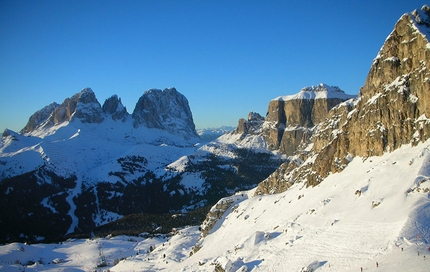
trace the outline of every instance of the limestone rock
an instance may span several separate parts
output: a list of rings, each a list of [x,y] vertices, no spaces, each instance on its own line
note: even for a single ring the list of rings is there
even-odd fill
[[[272,149],[278,149],[283,153],[289,155],[293,155],[300,145],[307,143],[311,136],[313,127],[326,119],[330,109],[342,102],[356,96],[345,94],[339,87],[335,87],[324,84],[320,84],[316,86],[305,87],[298,93],[294,95],[279,97],[269,102],[268,113],[265,120],[266,124],[263,133],[269,145]]]
[[[427,94],[430,89],[429,71],[430,55],[428,38],[430,21],[428,8],[425,6],[422,10],[403,15],[397,23],[393,31],[388,37],[373,63],[365,83],[361,90],[361,95],[354,108],[343,107],[332,113],[330,126],[328,121],[321,127],[326,128],[326,135],[322,136],[323,131],[314,139],[318,154],[314,169],[322,178],[333,172],[341,171],[347,162],[346,156],[359,156],[363,157],[378,156],[398,148],[402,145],[426,140],[429,136],[430,128],[427,117],[430,116],[430,100]],[[338,119],[337,123],[332,121]],[[331,139],[328,134],[332,135]]]
[[[106,99],[102,107],[103,112],[111,116],[112,119],[116,121],[116,120],[120,120],[125,121],[126,117],[129,115],[126,109],[123,105],[120,98],[119,99],[117,95],[114,95],[107,99]]]
[[[43,108],[43,109],[39,110],[32,115],[26,125],[21,131],[21,133],[27,133],[32,131],[46,122],[56,108],[58,108],[60,105],[54,102]]]
[[[188,140],[195,137],[198,137],[193,120],[192,114],[186,97],[178,92],[175,88],[168,88],[163,90],[153,89],[147,91],[140,97],[132,114],[134,120],[133,125],[136,128],[143,125],[149,128],[155,128],[165,130],[172,134],[184,137],[184,139]]]
[[[79,93],[72,97],[73,100],[76,101],[76,105],[74,113],[71,119],[76,118],[80,119],[84,123],[100,123],[104,120],[100,103],[97,100],[93,91],[89,88],[85,88]]]
[[[82,123],[100,123],[104,120],[101,107],[95,96],[94,92],[89,88],[84,88],[82,91],[69,98],[66,98],[62,104],[60,105],[53,103],[32,115],[27,124],[21,132],[24,133],[29,133],[37,129],[45,129],[64,122],[71,121],[75,118],[79,119]]]
[[[303,163],[293,169],[290,164],[285,164],[258,186],[257,193],[278,193],[296,182],[306,182],[308,186],[315,186],[321,182],[331,173],[342,171],[355,156],[365,157],[378,156],[396,149],[405,144],[413,144],[427,140],[430,136],[430,99],[428,95],[430,88],[429,70],[430,60],[430,9],[425,5],[422,9],[403,15],[396,24],[372,64],[364,85],[361,89],[359,98],[355,100],[344,102],[332,108],[324,120],[315,128],[311,139],[312,147],[303,159]],[[271,113],[281,121],[284,115],[280,116],[282,102],[278,100],[273,103],[272,108],[277,107],[280,111]],[[298,149],[295,154],[305,154],[304,149]],[[299,118],[294,120],[299,123]],[[302,120],[313,120],[309,118]]]
[[[263,117],[259,114],[254,112],[250,112],[248,115],[248,119],[247,120],[243,119],[244,118],[239,119],[237,128],[234,131],[234,133],[245,135],[243,134],[256,134],[260,132],[261,130],[261,126],[264,121],[264,117]]]

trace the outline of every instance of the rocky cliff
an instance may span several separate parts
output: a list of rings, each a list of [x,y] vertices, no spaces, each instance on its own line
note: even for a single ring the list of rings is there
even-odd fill
[[[39,110],[30,117],[28,122],[25,127],[21,130],[21,133],[27,133],[34,130],[35,129],[39,126],[46,122],[50,117],[53,111],[60,106],[60,105],[54,102],[47,106]]]
[[[132,114],[134,120],[133,127],[145,126],[149,128],[155,128],[165,130],[173,134],[181,135],[188,139],[191,137],[198,137],[193,120],[191,111],[187,99],[174,88],[168,88],[163,90],[153,89],[145,92],[140,98]]]
[[[355,96],[345,94],[340,88],[329,86],[325,84],[320,84],[317,86],[305,87],[298,93],[294,95],[279,97],[273,100],[269,103],[268,112],[266,119],[266,128],[265,133],[267,141],[272,148],[277,149],[286,154],[293,155],[301,143],[305,143],[310,136],[310,129],[327,118],[329,110],[340,103]]]
[[[274,193],[283,191],[295,182],[307,182],[307,186],[313,186],[318,184],[331,173],[342,171],[353,157],[358,156],[365,158],[372,156],[378,156],[385,152],[390,152],[405,144],[413,144],[428,139],[430,132],[430,100],[428,96],[430,89],[429,69],[430,57],[429,31],[430,23],[430,9],[426,5],[421,9],[403,15],[396,24],[394,29],[388,37],[373,62],[364,85],[357,100],[339,104],[328,113],[327,119],[320,124],[311,139],[312,147],[306,156],[302,157],[294,163],[285,163],[271,176],[259,185],[257,193]],[[306,152],[297,151],[302,154]]]
[[[97,100],[93,91],[89,88],[84,88],[82,91],[69,98],[66,98],[61,105],[54,103],[37,112],[30,117],[28,123],[21,132],[25,134],[30,133],[36,129],[46,129],[64,122],[70,121],[74,118],[78,118],[84,123],[101,123],[104,119],[100,103]]]
[[[126,109],[123,105],[120,98],[116,95],[114,95],[107,99],[106,99],[102,107],[103,112],[110,115],[113,120],[120,120],[125,121],[125,120],[129,114],[128,113]]]
[[[65,100],[61,105],[54,103],[38,111],[30,117],[28,122],[21,133],[26,134],[30,133],[36,130],[45,130],[59,124],[77,119],[84,123],[102,123],[106,118],[110,118],[115,121],[119,120],[125,122],[130,114],[129,114],[118,96],[114,95],[105,100],[102,107],[96,97],[94,92],[89,88],[84,88],[82,91]],[[146,92],[140,97],[132,114],[134,128],[142,126],[164,130],[174,135],[180,136],[187,140],[199,137],[196,131],[188,101],[185,96],[181,94],[174,88],[163,89],[165,90],[152,89]]]
[[[233,133],[237,134],[241,134],[243,139],[247,135],[262,135],[267,143],[269,149],[274,150],[278,150],[284,154],[289,155],[293,155],[300,146],[308,143],[315,126],[327,118],[330,110],[335,106],[344,101],[355,97],[356,96],[346,94],[338,87],[334,87],[323,84],[316,85],[318,86],[305,87],[298,93],[294,95],[284,96],[278,97],[270,101],[265,119],[257,113],[250,112],[247,120],[243,119],[239,120],[237,128]]]
[[[233,131],[233,133],[245,135],[248,134],[257,134],[261,133],[261,127],[264,121],[264,116],[263,118],[260,114],[253,112],[249,112],[247,120],[243,119],[244,118],[239,119],[237,128]]]

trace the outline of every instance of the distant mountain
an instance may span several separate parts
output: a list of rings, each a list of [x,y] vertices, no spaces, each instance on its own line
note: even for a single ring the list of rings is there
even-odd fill
[[[188,189],[179,184],[173,185],[162,183],[160,176],[165,172],[164,168],[171,162],[196,149],[196,144],[200,141],[195,129],[187,99],[173,88],[162,90],[155,89],[145,92],[139,100],[132,115],[128,114],[120,99],[115,95],[106,100],[102,107],[98,101],[94,93],[89,87],[58,104],[54,103],[33,114],[20,134],[6,129],[0,143],[0,188],[2,193],[0,231],[3,235],[0,240],[15,239],[34,233],[45,237],[88,230],[97,225],[119,218],[125,214],[140,212],[166,212],[172,209],[177,210],[190,203],[190,199],[178,201],[168,201],[176,190],[182,194],[189,194]],[[15,205],[15,201],[25,199],[25,205]]]
[[[91,88],[87,88],[58,104],[53,104],[34,114],[20,134],[6,129],[0,143],[0,192],[5,192],[0,207],[1,217],[6,219],[0,222],[1,240],[7,241],[36,235],[50,239],[69,233],[89,232],[96,227],[133,213],[161,213],[186,211],[213,204],[221,198],[240,190],[252,188],[271,174],[283,163],[290,160],[282,148],[270,144],[270,130],[274,121],[270,114],[265,118],[256,113],[250,113],[247,120],[239,120],[238,128],[225,127],[200,131],[202,140],[196,132],[187,99],[173,88],[162,90],[153,89],[144,93],[137,103],[133,113],[129,114],[118,96],[112,95],[101,106]],[[317,91],[342,92],[325,85]],[[26,199],[26,205],[18,206],[14,204],[17,199]],[[310,103],[310,109],[318,108],[319,103]],[[327,115],[326,109],[320,113],[320,119]],[[294,102],[298,111],[301,104]],[[287,113],[283,118],[290,120]],[[332,99],[318,99],[322,102]],[[297,98],[304,101],[309,98]],[[304,116],[310,115],[303,111]],[[337,99],[333,103],[342,101]]]
[[[169,88],[164,90],[152,89],[144,93],[144,95],[140,97],[133,112],[132,117],[134,120],[132,125],[136,128],[143,125],[148,128],[154,128],[164,130],[172,134],[180,136],[187,140],[198,138],[193,120],[191,111],[188,104],[188,101],[185,96],[177,92],[175,88]]]
[[[19,239],[31,239],[36,236],[54,240],[64,234],[88,232],[101,225],[133,213],[161,213],[187,211],[215,203],[218,199],[239,190],[252,188],[274,171],[285,160],[267,150],[256,151],[223,144],[221,149],[212,149],[211,145],[201,147],[202,141],[196,131],[187,99],[173,88],[162,90],[152,89],[144,93],[137,103],[133,114],[129,114],[117,95],[110,96],[101,106],[91,88],[87,88],[58,104],[54,103],[32,115],[24,129],[19,133],[6,129],[0,142],[0,191],[2,195],[0,203],[0,241],[13,241]],[[227,128],[213,130],[212,134],[228,130]],[[219,156],[218,150],[225,150],[227,156]]]
[[[232,132],[235,134],[240,134],[243,139],[248,135],[259,135],[263,138],[269,150],[278,150],[287,155],[293,155],[300,145],[307,145],[313,132],[319,123],[325,120],[329,115],[329,111],[334,107],[345,101],[357,97],[354,95],[349,95],[344,93],[339,87],[331,86],[322,83],[316,86],[305,87],[296,94],[287,96],[282,96],[272,99],[269,103],[267,114],[264,118],[257,113],[250,112],[247,120],[243,119],[239,120],[237,129]]]
[[[197,132],[203,142],[209,142],[228,132],[234,131],[235,127],[227,126],[222,126],[218,128],[211,128],[197,129]]]

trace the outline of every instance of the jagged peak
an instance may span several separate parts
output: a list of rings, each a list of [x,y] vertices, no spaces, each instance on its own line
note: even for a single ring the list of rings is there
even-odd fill
[[[249,112],[248,117],[248,121],[264,121],[264,117],[262,117],[259,113],[255,112],[251,112],[253,111]]]
[[[78,98],[78,102],[87,104],[88,103],[99,103],[97,99],[96,98],[95,94],[91,88],[88,87],[81,90],[82,91],[73,96]]]
[[[417,9],[410,13],[409,15],[411,18],[413,22],[414,27],[424,36],[426,37],[427,41],[429,41],[430,33],[430,8],[426,5],[424,5],[421,9]]]
[[[11,136],[15,138],[17,137],[17,133],[7,128],[6,128],[3,133],[2,136],[2,137],[6,137]]]
[[[154,128],[163,129],[173,134],[184,136],[187,139],[198,137],[193,120],[191,111],[186,97],[174,88],[170,87],[163,90],[157,89],[151,89],[147,91],[140,97],[132,114],[133,122],[133,126],[136,128],[143,125],[149,128]]]
[[[21,133],[26,133],[30,132],[47,121],[50,117],[56,108],[57,109],[60,105],[59,103],[54,102],[50,104],[37,111],[31,116],[30,115],[29,120],[26,125],[21,131]]]
[[[92,89],[90,87],[86,87],[82,89],[80,93],[82,94],[89,93],[94,93]]]
[[[330,99],[334,98],[346,100],[357,96],[353,95],[349,95],[347,94],[337,86],[331,86],[321,83],[315,86],[305,87],[300,90],[297,94],[284,96],[280,96],[271,100],[277,100],[286,101],[290,100],[311,99]]]
[[[102,107],[103,112],[107,114],[112,115],[111,116],[113,120],[117,120],[121,119],[124,121],[127,116],[129,115],[126,108],[122,103],[120,98],[115,94],[110,97],[110,98],[106,99]]]
[[[426,5],[425,5],[420,9],[421,10],[417,9],[410,13],[411,17],[413,17],[416,23],[420,25],[424,25],[428,27],[430,27],[430,8]]]

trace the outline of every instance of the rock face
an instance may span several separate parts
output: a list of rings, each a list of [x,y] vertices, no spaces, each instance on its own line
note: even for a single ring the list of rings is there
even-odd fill
[[[313,186],[318,184],[331,173],[342,171],[353,157],[358,156],[363,157],[378,156],[398,148],[402,145],[427,140],[430,134],[430,99],[428,95],[430,88],[429,70],[430,56],[429,32],[430,26],[430,9],[426,5],[422,9],[403,15],[396,24],[394,29],[388,37],[377,56],[374,60],[364,85],[361,89],[359,98],[353,102],[343,103],[335,107],[328,113],[327,120],[322,122],[312,137],[313,148],[303,159],[299,167],[291,167],[291,163],[286,163],[271,176],[260,184],[257,193],[273,193],[282,192],[290,184],[301,181],[306,182],[308,186]],[[273,103],[279,105],[280,100]],[[285,186],[278,186],[281,182]]]
[[[112,119],[116,121],[116,120],[120,120],[125,121],[125,120],[129,114],[128,113],[126,109],[123,105],[120,98],[119,99],[117,95],[114,95],[107,99],[106,99],[102,107],[103,112],[111,116]]]
[[[346,106],[332,112],[331,118],[338,121],[334,124],[324,123],[321,133],[315,139],[316,152],[321,152],[314,163],[320,166],[314,168],[320,177],[325,177],[330,172],[335,172],[342,169],[341,165],[346,163],[343,158],[347,156],[378,156],[398,148],[402,145],[426,140],[429,136],[430,129],[427,117],[430,116],[430,101],[428,94],[430,89],[429,70],[430,56],[428,36],[430,23],[428,6],[424,6],[422,10],[416,10],[412,13],[403,15],[397,23],[373,62],[364,86],[360,89],[361,96],[354,108]],[[334,162],[334,157],[344,161],[338,165]],[[329,159],[329,163],[321,161]],[[330,130],[333,137],[329,136]]]
[[[246,134],[257,134],[261,132],[261,127],[264,121],[264,116],[263,118],[260,114],[253,112],[249,112],[247,120],[243,119],[244,118],[239,119],[237,128],[234,131],[234,133],[245,135]]]
[[[34,130],[35,129],[39,126],[46,122],[51,115],[54,110],[60,106],[60,105],[54,102],[40,110],[39,110],[30,117],[28,122],[25,127],[21,130],[21,133],[27,133]]]
[[[168,88],[163,90],[153,89],[147,91],[140,97],[132,114],[134,120],[133,125],[136,128],[143,125],[149,128],[155,128],[165,130],[173,134],[182,136],[188,139],[191,137],[198,137],[198,134],[196,133],[191,111],[189,107],[188,100],[174,88]]]
[[[84,88],[82,91],[69,98],[66,98],[62,104],[60,105],[53,103],[32,115],[27,124],[21,132],[25,134],[31,132],[37,128],[45,129],[64,122],[73,120],[73,118],[78,118],[84,123],[101,123],[104,119],[100,103],[97,100],[93,91],[89,88]]]
[[[79,120],[83,123],[93,123],[98,124],[102,122],[107,118],[111,118],[112,120],[125,122],[130,114],[129,114],[118,96],[114,95],[104,101],[103,107],[100,105],[93,91],[89,88],[84,88],[82,91],[65,100],[61,105],[53,103],[32,115],[21,133],[27,134],[37,129],[46,129],[64,122]],[[164,130],[174,135],[180,136],[187,140],[199,137],[196,131],[191,111],[187,99],[174,88],[163,89],[165,90],[152,89],[144,93],[137,103],[132,115],[134,128],[142,126]]]
[[[279,97],[269,102],[268,113],[265,120],[267,123],[265,133],[266,138],[270,146],[274,149],[278,149],[282,152],[291,156],[301,143],[304,143],[310,136],[310,129],[325,119],[328,115],[329,110],[340,103],[355,96],[345,94],[342,90],[337,87],[332,87],[325,84],[320,84],[317,86],[305,87],[298,93],[294,95]]]
[[[82,123],[100,123],[104,120],[103,113],[100,103],[97,100],[93,91],[89,88],[85,88],[78,94],[72,97],[73,100],[77,101],[75,110],[74,114],[72,118],[76,118],[80,119]]]
[[[278,150],[284,154],[289,155],[293,155],[300,145],[308,144],[313,128],[328,117],[330,109],[342,102],[356,96],[345,94],[341,89],[323,84],[315,86],[303,88],[300,92],[294,95],[278,97],[269,102],[267,117],[263,118],[257,113],[250,112],[247,120],[240,118],[237,129],[232,133],[241,134],[243,139],[247,134],[256,135],[258,134],[263,136],[270,150]]]

